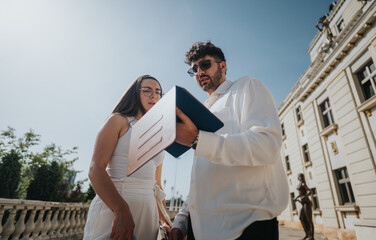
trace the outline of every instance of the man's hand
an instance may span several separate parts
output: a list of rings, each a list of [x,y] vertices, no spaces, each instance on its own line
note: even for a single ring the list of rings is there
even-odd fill
[[[176,228],[171,229],[173,230],[169,229],[166,229],[168,233],[168,239],[171,240],[183,240],[184,238],[184,237],[180,229]]]
[[[198,133],[198,130],[194,123],[192,122],[190,118],[185,115],[179,108],[176,108],[177,115],[181,120],[183,122],[178,122],[176,126],[177,134],[176,138],[176,142],[177,142],[183,145],[188,146],[190,147],[192,143],[195,139]]]
[[[112,230],[110,236],[110,238],[116,240],[133,239],[133,234],[135,226],[132,215],[128,206],[129,205],[124,205],[114,212],[114,218],[112,224]]]
[[[169,236],[170,231],[171,233],[171,228],[167,223],[163,222],[162,224],[161,222],[162,227],[165,232],[165,235],[162,235],[163,239],[162,237],[162,240],[166,240],[170,239]]]

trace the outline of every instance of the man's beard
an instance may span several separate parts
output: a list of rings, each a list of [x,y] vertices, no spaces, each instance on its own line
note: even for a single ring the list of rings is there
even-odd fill
[[[202,85],[200,84],[202,89],[207,92],[210,91],[215,91],[221,83],[222,73],[218,65],[218,68],[213,77],[212,77],[208,75],[205,75],[209,77],[209,80],[206,85]]]

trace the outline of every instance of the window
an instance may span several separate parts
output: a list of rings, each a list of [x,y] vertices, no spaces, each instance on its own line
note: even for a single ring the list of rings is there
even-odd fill
[[[309,151],[308,144],[304,144],[302,147],[303,151],[304,161],[306,163],[311,161]]]
[[[339,33],[344,29],[345,25],[344,19],[342,19],[337,23],[336,27],[337,26],[338,33]]]
[[[287,171],[291,171],[289,157],[288,155],[286,156],[285,156],[286,170]]]
[[[355,199],[353,193],[350,180],[348,174],[347,168],[345,167],[335,170],[335,172],[336,178],[339,190],[341,203],[344,205],[349,204],[353,204],[355,203]]]
[[[366,66],[359,70],[356,74],[360,84],[365,101],[375,95],[376,83],[376,69],[374,64],[372,60],[366,64]]]
[[[296,204],[294,198],[295,200],[295,195],[292,191],[292,193],[290,193],[290,199],[291,197],[290,201],[291,200],[292,211],[295,211],[296,209]]]
[[[323,128],[325,128],[334,123],[333,115],[331,109],[329,100],[328,98],[325,100],[319,105],[322,118],[323,124],[324,125]]]
[[[311,188],[312,196],[313,210],[318,210],[320,209],[317,193],[316,188]]]
[[[281,124],[282,136],[286,136],[285,135],[284,123]]]
[[[298,106],[296,109],[297,122],[298,121],[299,122],[303,120],[302,116],[301,107],[302,106]]]

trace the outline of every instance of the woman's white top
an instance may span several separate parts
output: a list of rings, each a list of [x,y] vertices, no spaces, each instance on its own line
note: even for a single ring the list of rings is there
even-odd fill
[[[128,160],[128,156],[132,127],[138,120],[133,117],[127,117],[129,125],[129,128],[126,134],[119,138],[117,145],[109,162],[106,170],[110,177],[114,180],[118,180],[126,178],[126,173]],[[155,180],[156,167],[160,165],[164,158],[164,152],[162,152],[149,161],[131,175],[129,177],[142,179],[149,180]]]

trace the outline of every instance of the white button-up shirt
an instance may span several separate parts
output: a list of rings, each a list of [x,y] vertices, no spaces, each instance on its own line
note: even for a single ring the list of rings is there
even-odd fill
[[[280,155],[281,139],[281,128],[273,97],[269,90],[259,81],[250,77],[244,77],[234,82],[224,81],[204,104],[216,115],[225,125],[215,133],[199,131],[199,138],[192,168],[190,190],[189,195],[182,209],[175,219],[173,227],[179,228],[186,234],[186,218],[189,211],[191,217],[194,234],[197,240],[207,240],[235,239],[241,235],[245,228],[255,221],[271,219],[279,215],[286,207],[288,203],[288,186]]]

